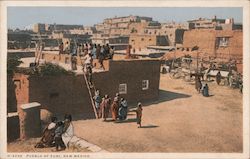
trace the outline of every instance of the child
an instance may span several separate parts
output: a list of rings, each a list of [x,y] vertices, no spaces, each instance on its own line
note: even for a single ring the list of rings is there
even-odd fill
[[[141,128],[141,123],[142,113],[142,109],[143,111],[141,103],[139,102],[137,106],[136,112],[137,122],[138,128]]]
[[[60,150],[64,150],[66,148],[62,140],[62,135],[64,127],[63,122],[61,121],[57,123],[57,127],[55,131],[55,141],[56,151],[59,151],[59,147],[62,149]]]

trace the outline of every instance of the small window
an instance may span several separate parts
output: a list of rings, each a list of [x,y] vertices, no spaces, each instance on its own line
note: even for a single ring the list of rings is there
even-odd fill
[[[141,38],[141,41],[144,41],[144,38]]]
[[[151,41],[151,39],[148,40]]]
[[[127,84],[119,84],[119,94],[127,94]]]
[[[229,38],[227,37],[222,37],[218,39],[219,41],[219,47],[227,47],[229,42]]]
[[[149,80],[142,80],[142,90],[147,90],[149,87]]]

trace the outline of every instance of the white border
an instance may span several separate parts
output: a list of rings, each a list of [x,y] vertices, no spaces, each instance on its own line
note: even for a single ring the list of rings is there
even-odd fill
[[[243,72],[244,76],[243,79],[244,83],[243,106],[243,153],[113,153],[109,154],[101,153],[103,154],[95,153],[84,153],[82,158],[186,158],[190,159],[197,158],[234,158],[241,159],[249,158],[249,99],[249,85],[250,81],[249,79],[250,69],[249,58],[250,60],[249,41],[249,1],[244,0],[242,1],[223,1],[219,0],[215,1],[195,1],[197,0],[189,1],[138,1],[46,1],[42,1],[0,1],[0,14],[1,18],[0,25],[0,42],[1,40],[0,47],[0,74],[1,79],[0,86],[0,110],[1,114],[0,123],[0,158],[7,158],[7,154],[6,152],[7,148],[6,143],[7,143],[6,134],[7,130],[6,121],[6,104],[7,100],[6,85],[6,76],[7,42],[7,7],[10,6],[66,6],[99,7],[243,7],[243,37],[244,41],[243,48],[244,53],[243,56]],[[49,158],[45,156],[52,153],[7,153],[15,155],[22,154],[22,158]],[[53,153],[54,157],[53,158],[68,158],[64,156],[67,153]],[[38,155],[42,154],[44,157],[29,157],[25,155]],[[78,153],[69,153],[72,155]],[[59,155],[59,157],[54,156]]]

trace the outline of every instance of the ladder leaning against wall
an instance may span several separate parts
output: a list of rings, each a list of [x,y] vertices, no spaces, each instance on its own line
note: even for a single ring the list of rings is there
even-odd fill
[[[85,74],[84,69],[83,71],[84,79],[87,87],[90,99],[91,100],[91,104],[93,108],[95,115],[96,119],[98,119],[98,117],[97,110],[96,110],[94,101],[90,86],[88,80],[86,76],[86,72]],[[93,83],[92,85],[93,85],[92,89],[94,90],[95,93],[95,88]]]

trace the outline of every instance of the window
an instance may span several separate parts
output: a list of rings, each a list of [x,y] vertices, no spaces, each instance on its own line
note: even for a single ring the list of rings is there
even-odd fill
[[[119,94],[127,94],[127,84],[119,84]]]
[[[141,38],[141,41],[144,41],[144,38]]]
[[[218,44],[216,44],[220,47],[227,47],[228,46],[229,38],[227,37],[221,37],[216,40],[218,40]]]
[[[149,80],[142,80],[142,90],[147,90],[149,87]]]

